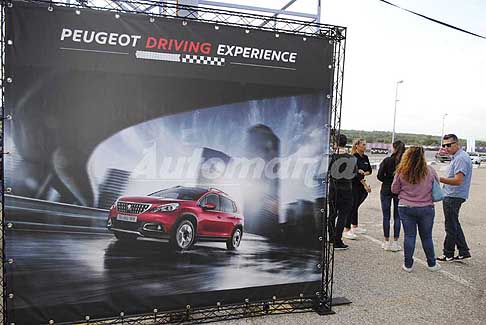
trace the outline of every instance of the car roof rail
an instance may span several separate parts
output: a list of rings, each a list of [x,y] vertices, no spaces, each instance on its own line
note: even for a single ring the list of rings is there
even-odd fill
[[[228,194],[221,190],[217,188],[213,187],[209,187],[208,190],[209,191],[217,191],[227,196],[229,196]]]

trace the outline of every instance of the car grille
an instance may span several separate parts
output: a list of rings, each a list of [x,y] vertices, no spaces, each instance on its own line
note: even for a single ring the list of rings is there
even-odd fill
[[[117,208],[118,212],[122,213],[139,214],[143,213],[144,212],[149,209],[150,205],[151,204],[141,203],[120,202],[117,203]]]
[[[128,230],[133,231],[138,231],[141,225],[141,222],[130,222],[122,221],[114,219],[113,222],[113,227],[116,229]]]

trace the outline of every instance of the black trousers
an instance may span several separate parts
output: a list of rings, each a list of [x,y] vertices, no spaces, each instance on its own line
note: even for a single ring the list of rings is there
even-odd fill
[[[346,222],[350,217],[353,207],[353,194],[351,188],[347,189],[343,189],[337,188],[330,186],[329,199],[329,213],[328,224],[329,236],[330,240],[334,239],[334,243],[342,243],[342,233],[344,229]]]
[[[461,225],[459,221],[459,213],[461,206],[465,201],[465,200],[461,198],[449,197],[445,197],[443,201],[443,207],[445,219],[445,224],[446,236],[444,242],[444,246],[443,253],[448,257],[453,257],[455,252],[456,246],[460,255],[469,255],[469,248],[466,241]]]
[[[352,191],[353,201],[352,210],[349,217],[346,221],[345,227],[350,229],[352,224],[353,225],[357,226],[358,224],[358,212],[360,205],[364,202],[368,195],[368,194],[361,183],[357,184],[353,183]]]

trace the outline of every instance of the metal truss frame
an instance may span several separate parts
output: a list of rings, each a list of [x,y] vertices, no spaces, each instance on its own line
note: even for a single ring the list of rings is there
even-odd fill
[[[282,15],[292,16],[294,19],[298,17],[306,19],[310,19],[313,21],[320,22],[320,18],[321,0],[317,0],[317,8],[316,14],[304,13],[300,12],[290,11],[287,9],[300,0],[287,0],[288,2],[280,9],[276,9],[259,7],[236,4],[225,2],[209,0],[196,0],[199,4],[209,6],[214,6],[226,8],[235,9],[241,11],[247,10],[258,13],[270,13],[275,16]]]
[[[0,191],[1,198],[0,207],[1,216],[0,229],[0,243],[1,247],[0,260],[2,271],[0,277],[0,281],[2,288],[2,292],[0,298],[0,324],[6,324],[6,305],[5,300],[7,296],[6,289],[6,283],[4,278],[5,274],[5,268],[8,263],[5,259],[4,251],[5,243],[4,212],[3,208],[5,187],[4,180],[4,160],[5,156],[4,147],[4,120],[7,118],[4,113],[5,95],[5,84],[7,81],[5,74],[5,52],[7,44],[5,31],[6,3],[2,0],[1,0],[0,15],[0,73],[0,97],[1,103],[0,112],[1,116],[0,123],[0,134],[1,138],[0,151],[1,152],[0,159],[0,178],[1,184]]]
[[[344,39],[331,41],[333,44],[333,63],[331,68],[333,69],[332,92],[330,100],[330,116],[328,128],[329,128],[330,140],[329,152],[327,153],[329,158],[333,153],[335,148],[337,148],[337,140],[339,136],[341,128],[341,121],[342,103],[344,76],[345,51],[346,39],[346,31],[344,31]],[[333,302],[334,257],[334,237],[331,230],[329,232],[329,225],[328,221],[329,213],[328,209],[329,205],[329,194],[330,175],[327,173],[326,200],[324,208],[325,221],[322,228],[322,236],[324,244],[322,246],[322,282],[319,305],[317,312],[324,313],[332,308]]]
[[[193,308],[188,305],[183,309],[161,312],[155,309],[150,313],[139,315],[128,316],[123,313],[113,318],[92,320],[87,316],[84,321],[75,322],[78,325],[87,325],[92,324],[113,325],[117,324],[130,325],[134,325],[151,324],[155,325],[166,324],[198,324],[262,316],[295,313],[311,312],[315,310],[315,296],[309,297],[302,296],[283,300],[274,298],[268,301],[252,302],[247,301],[241,304],[225,305],[219,305],[202,308]],[[71,323],[55,323],[62,325]]]
[[[319,14],[311,21],[283,18],[278,15],[292,15],[284,10],[296,1],[291,1],[283,9],[274,11],[263,10],[267,15],[243,12],[238,12],[206,6],[216,6],[214,1],[198,0],[203,6],[194,6],[180,5],[176,3],[146,0],[27,0],[24,2],[43,3],[51,10],[57,6],[70,7],[76,10],[89,9],[113,12],[115,15],[126,14],[145,15],[149,19],[163,18],[200,21],[217,25],[223,25],[281,33],[285,33],[328,40],[333,46],[333,63],[329,67],[333,74],[331,84],[332,94],[326,94],[330,105],[330,124],[325,125],[332,135],[339,134],[341,119],[345,50],[346,28],[338,26],[317,23]],[[170,311],[160,311],[156,310],[140,315],[127,315],[121,314],[108,319],[91,320],[88,316],[75,324],[134,324],[203,323],[276,314],[298,313],[316,311],[320,314],[331,314],[333,305],[347,303],[346,301],[333,301],[334,249],[333,241],[328,232],[327,194],[322,215],[322,231],[320,239],[322,252],[321,261],[317,266],[321,271],[322,278],[320,290],[313,295],[282,299],[274,297],[267,301],[250,302],[247,300],[239,304],[210,306],[202,308],[193,308],[189,305],[182,309]],[[6,260],[4,254],[5,234],[3,205],[5,192],[3,159],[7,153],[3,151],[4,137],[3,121],[12,118],[4,114],[5,95],[4,90],[9,78],[5,74],[5,49],[9,45],[5,32],[5,19],[6,7],[12,5],[11,0],[0,0],[1,6],[0,12],[1,28],[1,67],[0,72],[1,122],[1,178],[2,218],[0,235],[2,272],[0,280],[3,289],[0,299],[0,321],[5,324],[6,316],[6,308],[5,299],[11,299],[10,294],[6,292],[4,277],[6,268],[10,262]],[[329,148],[333,148],[336,140],[336,136],[330,136],[331,142]],[[241,6],[240,9],[259,9]],[[326,155],[333,153],[331,149]],[[300,17],[306,18],[304,13]],[[320,0],[317,1],[320,9]]]
[[[322,38],[332,40],[343,40],[346,28],[339,26],[317,23],[319,22],[293,19],[279,17],[278,14],[283,14],[288,15],[293,12],[278,11],[272,16],[265,15],[246,12],[238,12],[206,6],[196,6],[182,5],[170,2],[162,2],[150,0],[58,0],[52,1],[48,0],[25,0],[25,2],[38,3],[43,3],[53,9],[54,7],[59,6],[75,8],[79,9],[86,8],[97,10],[144,15],[151,19],[159,17],[180,19],[187,20],[194,20],[219,25],[223,25],[239,27],[249,29],[255,29],[280,33],[285,33]],[[2,2],[11,3],[11,0],[2,0]],[[211,3],[211,1],[205,1],[204,3]]]

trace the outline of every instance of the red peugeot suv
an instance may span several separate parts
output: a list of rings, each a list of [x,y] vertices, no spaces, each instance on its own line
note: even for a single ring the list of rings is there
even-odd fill
[[[187,187],[177,186],[172,188],[161,190],[145,196],[128,196],[120,197],[110,209],[107,226],[119,240],[146,240],[168,242],[175,250],[184,250],[189,248],[197,241],[217,241],[226,242],[227,249],[232,250],[239,248],[243,232],[243,218],[236,204],[226,193],[214,188]]]

